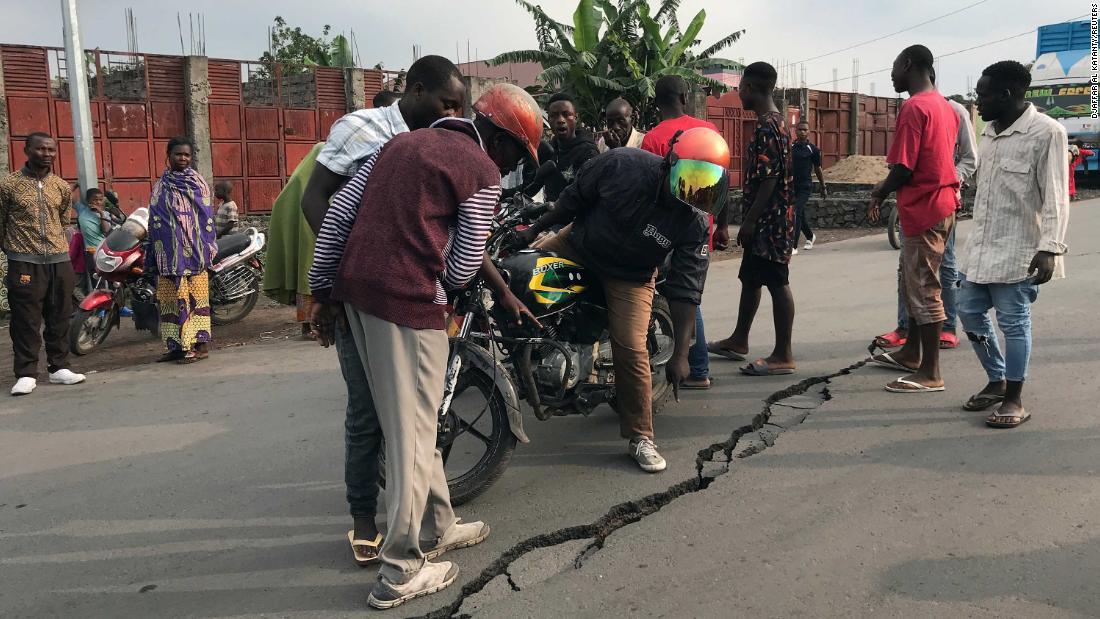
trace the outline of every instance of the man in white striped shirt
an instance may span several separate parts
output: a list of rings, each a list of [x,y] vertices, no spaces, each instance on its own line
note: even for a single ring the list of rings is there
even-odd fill
[[[974,214],[975,226],[960,257],[961,287],[958,299],[959,317],[990,383],[966,402],[965,409],[975,411],[1001,404],[985,421],[992,428],[1015,428],[1031,418],[1022,401],[1022,387],[1027,374],[1031,345],[1030,305],[1036,300],[1040,285],[1064,275],[1065,234],[1068,222],[1068,195],[1067,136],[1064,128],[1055,120],[1037,111],[1024,97],[1030,82],[1030,71],[1017,61],[1000,61],[986,68],[976,86],[978,110],[987,123],[979,151],[980,168]],[[989,309],[996,309],[997,323],[1005,338],[1005,351],[1001,351],[989,315]]]
[[[361,165],[397,135],[427,127],[437,119],[461,115],[465,93],[461,72],[446,58],[429,55],[418,59],[408,70],[405,93],[390,106],[357,110],[342,117],[332,126],[302,198],[302,211],[314,235],[318,233],[329,207],[329,201],[342,186],[347,187]],[[353,521],[348,537],[354,559],[361,565],[376,561],[382,539],[375,521],[378,491],[378,457],[382,436],[366,375],[352,336],[343,317],[343,308],[338,305],[313,304],[310,320],[316,338],[324,346],[335,343],[342,376],[346,384],[348,397],[345,425],[345,473],[346,495]],[[355,195],[356,204],[362,188]]]
[[[501,173],[513,170],[524,156],[537,162],[536,151],[542,127],[540,110],[529,94],[512,84],[493,85],[476,103],[477,119],[444,119],[423,130],[397,136],[366,161],[326,215],[318,236],[310,276],[312,294],[319,304],[343,303],[386,441],[386,498],[388,531],[382,546],[380,577],[367,602],[377,608],[390,608],[451,585],[459,569],[448,561],[427,561],[445,552],[478,544],[490,534],[483,522],[459,523],[451,509],[442,456],[436,441],[437,415],[443,399],[448,347],[445,320],[446,289],[459,289],[473,279],[483,262],[486,240],[500,193]],[[348,198],[355,190],[362,194],[358,200]]]

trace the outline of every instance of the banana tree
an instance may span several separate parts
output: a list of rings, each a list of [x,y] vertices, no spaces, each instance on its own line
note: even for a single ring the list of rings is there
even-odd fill
[[[650,126],[656,118],[652,103],[655,82],[663,75],[679,75],[694,86],[724,93],[725,84],[703,76],[700,71],[716,68],[739,68],[740,64],[713,56],[737,41],[744,31],[732,32],[701,52],[693,51],[701,43],[697,39],[707,14],[701,9],[682,32],[676,14],[680,0],[662,0],[654,15],[645,0],[580,0],[573,15],[572,24],[558,22],[545,13],[542,8],[523,0],[516,0],[535,20],[538,49],[508,52],[491,59],[490,64],[513,62],[539,62],[543,69],[537,79],[550,90],[567,90],[577,99],[582,123],[592,127],[599,126],[603,107],[613,98],[621,96],[630,101],[641,116],[643,126]]]

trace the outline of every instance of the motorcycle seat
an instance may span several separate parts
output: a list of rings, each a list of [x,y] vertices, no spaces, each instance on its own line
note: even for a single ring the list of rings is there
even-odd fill
[[[219,263],[227,257],[240,252],[247,248],[251,243],[251,237],[247,234],[232,234],[221,237],[216,240],[217,248],[217,253],[214,259],[214,263]]]

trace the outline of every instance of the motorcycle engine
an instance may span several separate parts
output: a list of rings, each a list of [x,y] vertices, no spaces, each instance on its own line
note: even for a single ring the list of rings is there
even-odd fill
[[[553,393],[570,390],[591,373],[594,364],[593,349],[591,345],[582,346],[566,343],[561,343],[568,353],[569,366],[567,371],[567,358],[565,353],[556,347],[546,347],[544,354],[540,355],[534,372],[536,381],[543,390]]]
[[[156,286],[151,278],[144,277],[132,286],[131,293],[134,299],[138,302],[151,304],[156,302]]]

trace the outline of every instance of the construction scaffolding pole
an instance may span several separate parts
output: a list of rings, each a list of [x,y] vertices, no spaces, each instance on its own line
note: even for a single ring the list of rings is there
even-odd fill
[[[79,26],[77,0],[61,0],[63,16],[63,28],[65,43],[66,65],[72,118],[74,145],[78,179],[82,195],[89,189],[98,187],[97,170],[93,138],[93,130],[87,74]]]

